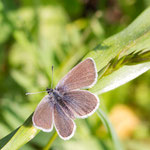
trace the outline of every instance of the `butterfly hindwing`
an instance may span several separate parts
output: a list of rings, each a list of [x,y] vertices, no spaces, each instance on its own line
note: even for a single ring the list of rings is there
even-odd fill
[[[74,134],[76,127],[76,126],[73,120],[66,115],[62,109],[59,104],[56,103],[54,106],[54,123],[57,131],[59,135],[62,139],[67,140],[71,138]]]
[[[94,113],[98,107],[99,105],[99,100],[97,96],[88,91],[84,90],[73,90],[75,91],[66,92],[63,97],[64,102],[65,102],[67,107],[71,109],[75,114],[74,115],[78,118],[85,118]]]
[[[46,132],[50,132],[52,130],[53,126],[53,104],[51,103],[49,95],[46,95],[41,101],[38,105],[33,115],[32,119],[34,126],[35,126],[40,129]]]

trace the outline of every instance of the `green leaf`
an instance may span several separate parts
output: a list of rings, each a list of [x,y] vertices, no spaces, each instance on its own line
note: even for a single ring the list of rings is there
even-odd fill
[[[49,150],[52,144],[56,138],[58,134],[57,133],[56,131],[55,131],[47,144],[43,149],[44,150]]]
[[[121,32],[105,40],[95,48],[96,49],[92,51],[85,56],[87,59],[87,57],[91,57],[95,60],[98,72],[102,69],[113,59],[117,57],[118,58],[120,58],[129,54],[141,51],[142,52],[148,51],[150,48],[150,19],[148,19],[150,16],[150,7],[144,11],[137,19]]]
[[[24,124],[10,134],[5,137],[1,140],[0,141],[0,146],[1,150],[7,150],[11,149],[15,150],[20,148],[23,145],[29,141],[33,138],[34,138],[35,135],[39,133],[40,130],[36,128],[32,125],[32,114],[25,122]]]
[[[137,77],[143,73],[150,69],[150,19],[146,19],[150,17],[150,8],[148,8],[132,23],[125,29],[121,32],[107,39],[94,50],[87,54],[86,57],[91,57],[96,61],[97,69],[98,73],[99,71],[99,76],[97,84],[89,91],[99,94],[109,91],[118,87],[124,84]]]
[[[117,135],[116,136],[116,131],[115,133],[114,129],[106,115],[101,109],[98,109],[97,113],[103,123],[109,134],[112,140],[114,145],[114,149],[117,150],[122,150],[123,149]]]
[[[146,63],[145,63],[134,65],[128,66],[124,66],[116,71],[115,71],[109,75],[106,76],[99,80],[98,81],[95,86],[91,89],[89,90],[92,92],[98,95],[106,92],[116,88],[124,84],[137,77],[145,72],[150,69],[150,62]]]

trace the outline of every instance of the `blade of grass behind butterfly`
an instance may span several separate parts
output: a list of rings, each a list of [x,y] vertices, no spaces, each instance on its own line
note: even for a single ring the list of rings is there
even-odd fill
[[[114,145],[114,149],[117,150],[123,150],[123,149],[119,140],[115,131],[114,130],[114,129],[109,120],[107,117],[107,115],[99,108],[97,112],[98,115],[103,123],[109,134],[111,138]]]
[[[32,116],[32,114],[25,122],[24,124],[14,131],[5,137],[1,140],[0,141],[0,146],[1,150],[6,150],[11,149],[15,150],[20,148],[21,146],[25,144],[32,139],[35,135],[39,133],[40,130],[36,128],[32,125],[32,120],[31,122]]]
[[[85,56],[87,57],[91,57],[95,60],[97,67],[98,72],[102,73],[102,69],[106,67],[108,67],[103,73],[100,79],[99,77],[96,85],[89,91],[99,94],[109,91],[118,87],[132,80],[147,71],[150,67],[149,61],[150,61],[149,53],[150,51],[150,20],[146,19],[149,18],[150,11],[150,7],[147,9],[129,25],[129,26],[119,33],[105,40],[93,51],[92,51]]]
[[[0,148],[2,148],[14,135],[18,130],[20,128],[18,128],[6,136],[2,139],[0,141]]]
[[[95,61],[97,66],[97,70],[99,71],[103,68],[113,59],[118,55],[119,57],[120,58],[124,56],[128,55],[134,52],[138,52],[141,51],[145,52],[149,50],[150,46],[150,37],[149,39],[150,31],[150,20],[146,18],[149,18],[150,11],[150,7],[149,7],[140,15],[126,28],[120,32],[115,35],[112,36],[103,41],[103,42],[92,51],[85,56],[85,58],[90,57],[92,57]]]
[[[96,94],[101,94],[107,92],[116,88],[136,78],[137,77],[150,69],[150,62],[146,62],[146,63],[137,64],[137,65],[124,66],[110,74],[111,75],[104,76],[102,79],[98,80],[98,81],[94,87],[90,89],[90,91]]]

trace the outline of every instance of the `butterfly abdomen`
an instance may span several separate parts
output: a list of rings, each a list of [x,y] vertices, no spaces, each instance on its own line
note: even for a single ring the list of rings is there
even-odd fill
[[[74,112],[73,114],[72,110],[67,107],[64,100],[63,101],[63,96],[60,95],[58,91],[53,91],[53,95],[55,100],[55,104],[56,102],[63,110],[66,114],[67,115],[73,119],[75,119]]]

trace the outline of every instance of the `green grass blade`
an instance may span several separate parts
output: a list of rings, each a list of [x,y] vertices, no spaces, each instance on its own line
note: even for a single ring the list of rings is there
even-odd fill
[[[96,49],[92,51],[85,56],[86,57],[91,57],[95,60],[97,67],[98,72],[107,65],[113,59],[117,57],[118,58],[125,56],[134,52],[140,52],[138,51],[144,52],[149,50],[150,48],[150,19],[148,19],[150,16],[150,7],[146,9],[137,19],[121,32],[105,40],[95,48]]]
[[[86,57],[91,57],[95,60],[99,74],[98,83],[89,91],[99,94],[109,91],[118,87],[124,84],[137,77],[143,73],[150,69],[150,19],[146,19],[150,17],[150,8],[148,8],[132,23],[125,29],[121,32],[107,39],[94,50],[87,54]]]
[[[34,138],[35,135],[38,134],[40,130],[36,128],[32,125],[32,114],[25,122],[25,123],[16,130],[12,132],[12,133],[5,137],[1,140],[0,141],[0,146],[1,150],[11,150],[9,149],[15,150],[19,149],[21,146],[25,144],[33,138]]]
[[[98,115],[102,121],[110,136],[114,145],[114,149],[117,150],[123,150],[123,149],[117,135],[116,136],[116,131],[115,133],[114,129],[106,115],[101,109],[98,109],[97,113]]]
[[[124,84],[137,77],[145,72],[150,69],[150,62],[146,63],[145,63],[134,65],[128,66],[124,66],[116,71],[115,71],[109,75],[106,76],[99,80],[98,81],[95,86],[91,89],[89,90],[92,92],[98,95],[99,94],[101,94],[107,92],[120,86]]]
[[[47,144],[43,149],[44,150],[49,150],[51,147],[54,141],[58,135],[56,131],[55,131],[50,139]]]

